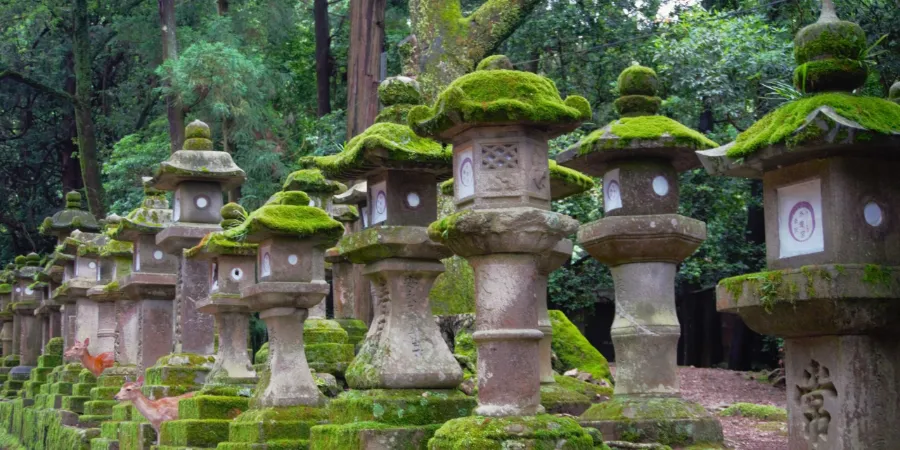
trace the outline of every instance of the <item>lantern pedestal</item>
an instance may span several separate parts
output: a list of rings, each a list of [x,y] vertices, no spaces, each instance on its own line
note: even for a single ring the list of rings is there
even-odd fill
[[[900,267],[854,264],[828,264],[744,275],[722,280],[717,288],[717,307],[720,311],[740,314],[750,328],[758,332],[785,338],[785,366],[789,416],[788,429],[791,442],[811,443],[825,449],[877,448],[887,442],[900,442],[900,432],[895,425],[900,418],[897,408],[900,397],[896,379],[900,369],[900,346],[894,325],[900,321]]]
[[[539,344],[540,364],[540,376],[542,384],[555,384],[554,373],[552,366],[552,346],[553,330],[548,311],[547,298],[547,286],[550,273],[562,266],[572,256],[573,244],[571,240],[565,239],[556,244],[551,251],[540,259],[538,265],[538,274],[536,292],[538,296],[538,329],[544,334]]]

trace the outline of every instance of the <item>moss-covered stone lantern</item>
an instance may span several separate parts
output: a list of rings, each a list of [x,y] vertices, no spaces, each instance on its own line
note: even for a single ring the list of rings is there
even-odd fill
[[[66,204],[65,209],[59,211],[51,216],[44,219],[38,230],[43,234],[53,236],[57,238],[57,245],[61,245],[65,239],[72,231],[77,230],[85,232],[96,232],[100,231],[100,226],[95,217],[89,212],[81,209],[82,196],[78,191],[73,191],[66,194],[65,198]]]
[[[866,80],[856,59],[866,42],[857,25],[837,20],[831,2],[824,0],[821,19],[797,33],[795,56],[814,94],[784,104],[739,135],[732,144],[699,153],[706,170],[715,175],[762,178],[763,186],[768,271],[721,280],[717,288],[717,309],[739,314],[754,331],[784,338],[789,440],[790,448],[847,449],[889,447],[900,440],[900,409],[900,348],[897,344],[900,325],[900,225],[900,185],[896,180],[900,165],[900,105],[884,99],[850,94]]]
[[[33,286],[36,273],[41,270],[41,257],[35,253],[31,253],[23,258],[17,258],[17,265],[14,275],[12,302],[12,311],[14,315],[14,330],[13,342],[18,348],[18,366],[12,368],[9,373],[9,378],[4,386],[2,395],[7,398],[10,393],[20,390],[24,382],[29,379],[30,372],[37,364],[41,349],[41,327],[36,318],[34,312],[42,300],[43,290]]]
[[[173,222],[156,235],[156,244],[165,251],[179,258],[179,275],[181,282],[176,285],[175,301],[173,306],[175,317],[173,352],[206,355],[212,355],[214,348],[214,322],[212,316],[198,312],[195,302],[207,297],[210,286],[209,265],[207,261],[197,260],[184,260],[182,250],[196,246],[206,234],[220,230],[219,224],[222,219],[220,213],[224,201],[223,193],[240,185],[246,178],[245,173],[233,161],[229,153],[214,150],[209,126],[200,121],[195,121],[186,126],[184,148],[175,152],[165,161],[161,163],[150,183],[154,188],[164,191],[174,191]]]
[[[453,143],[454,199],[458,212],[429,225],[429,238],[448,246],[455,254],[467,259],[474,270],[476,311],[474,340],[478,351],[478,406],[473,417],[454,419],[444,424],[430,441],[429,448],[436,450],[458,448],[473,439],[485,439],[497,446],[518,446],[591,445],[592,438],[571,419],[540,415],[544,410],[540,403],[540,342],[544,336],[539,327],[538,283],[541,257],[578,228],[576,220],[549,210],[551,197],[548,140],[572,130],[591,117],[591,107],[583,97],[571,96],[564,101],[551,80],[534,74],[512,70],[503,56],[452,82],[438,97],[434,107],[419,106],[409,112],[409,123],[418,135]],[[487,432],[485,420],[497,425]]]
[[[66,348],[71,347],[75,340],[84,341],[86,337],[91,339],[89,350],[92,354],[100,353],[99,348],[100,343],[97,335],[98,327],[98,304],[87,296],[88,290],[96,285],[100,284],[101,271],[99,257],[99,250],[109,239],[106,235],[99,233],[86,233],[76,230],[64,242],[62,251],[75,256],[73,277],[67,280],[55,290],[53,296],[63,302],[63,310],[62,331]]]
[[[155,364],[158,359],[171,351],[173,321],[172,304],[175,296],[176,274],[178,258],[166,252],[156,244],[155,236],[172,222],[172,213],[164,193],[148,185],[149,178],[144,178],[144,197],[140,206],[121,219],[116,229],[111,232],[110,237],[117,241],[132,243],[132,261],[130,271],[116,281],[119,289],[126,297],[117,301],[118,316],[117,323],[119,343],[116,349],[115,360],[124,365],[135,365],[139,372]]]
[[[657,97],[658,79],[653,69],[635,64],[623,70],[618,79],[620,97],[614,102],[621,118],[592,133],[556,158],[560,164],[603,178],[605,218],[582,226],[578,234],[578,243],[600,262],[610,267],[616,288],[616,314],[611,333],[617,356],[617,380],[614,400],[594,405],[580,417],[582,425],[598,428],[606,436],[619,441],[639,428],[640,440],[665,444],[722,442],[721,424],[699,406],[681,399],[677,368],[677,346],[680,330],[675,308],[675,276],[678,264],[693,253],[706,238],[705,223],[678,214],[678,173],[700,166],[694,150],[713,148],[717,143],[669,118],[657,115],[661,100]],[[624,420],[618,413],[623,408],[633,408],[635,413]],[[666,431],[674,428],[678,431],[671,437]],[[665,420],[657,420],[661,413]]]
[[[309,440],[309,427],[324,419],[323,398],[313,378],[305,355],[303,326],[310,308],[322,301],[330,289],[324,278],[324,250],[336,242],[343,232],[343,227],[320,208],[309,206],[310,198],[301,191],[278,192],[263,206],[249,215],[242,225],[224,232],[223,236],[234,241],[258,244],[256,283],[241,289],[242,300],[265,321],[269,332],[268,375],[259,384],[250,408],[230,424],[229,444],[235,448],[277,441],[282,446],[298,445]]]
[[[240,297],[241,289],[255,284],[256,244],[236,241],[225,236],[226,231],[242,225],[247,216],[246,211],[237,203],[227,203],[221,210],[223,231],[211,233],[204,237],[198,245],[185,251],[185,256],[190,259],[204,259],[210,264],[211,287],[208,297],[198,302],[197,307],[201,312],[213,315],[216,320],[219,339],[216,361],[207,377],[207,383],[232,384],[256,384],[257,375],[253,368],[246,348],[248,340],[251,309],[248,303]]]
[[[889,89],[888,99],[896,103],[900,103],[900,81],[896,81]]]
[[[7,269],[0,272],[0,322],[2,322],[2,329],[0,329],[0,344],[2,344],[2,357],[10,356],[13,352],[12,347],[12,337],[13,319],[11,309],[13,287],[10,283],[12,274]],[[6,381],[0,378],[0,382]]]
[[[119,280],[125,278],[130,274],[133,263],[133,243],[128,241],[119,241],[108,237],[117,230],[123,218],[111,213],[104,221],[105,233],[108,238],[104,244],[95,248],[89,248],[79,249],[79,252],[95,254],[99,261],[98,283],[87,291],[88,298],[96,302],[99,308],[98,321],[98,342],[100,349],[104,352],[114,352],[116,344],[117,330],[117,303],[127,299],[126,295],[120,286]]]
[[[363,276],[364,264],[353,264],[345,257],[340,254],[337,247],[326,251],[326,261],[332,264],[333,277],[332,282],[335,318],[339,320],[348,320],[357,319],[363,321],[368,327],[374,316],[374,312],[370,281]],[[345,226],[345,236],[361,231],[368,226],[367,193],[367,183],[363,181],[352,186],[345,192],[335,195],[333,199],[333,204],[347,208],[340,211],[335,211],[332,215]],[[351,220],[353,213],[357,216],[356,220]]]

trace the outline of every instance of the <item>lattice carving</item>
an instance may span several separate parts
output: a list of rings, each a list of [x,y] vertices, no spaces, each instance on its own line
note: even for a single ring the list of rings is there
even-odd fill
[[[838,394],[835,386],[830,377],[830,370],[815,360],[811,360],[810,365],[804,370],[802,378],[796,388],[796,395],[801,407],[805,421],[804,434],[812,449],[816,449],[827,441],[828,430],[831,418],[830,414],[825,405],[825,400],[835,398]]]
[[[482,155],[482,168],[487,170],[506,169],[515,169],[519,167],[519,152],[516,144],[488,144],[481,147]]]

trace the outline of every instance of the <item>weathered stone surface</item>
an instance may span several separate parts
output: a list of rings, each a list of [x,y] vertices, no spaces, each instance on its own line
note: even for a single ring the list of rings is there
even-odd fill
[[[279,407],[303,405],[310,406],[320,406],[324,400],[313,379],[304,352],[302,325],[308,315],[305,309],[289,308],[270,308],[260,313],[260,318],[265,321],[269,331],[270,354],[269,358],[270,376],[269,382],[259,399],[260,405],[264,407]]]
[[[548,251],[559,241],[577,230],[578,222],[567,216],[553,212],[534,208],[514,208],[492,209],[460,212],[432,224],[429,228],[429,235],[432,239],[443,243],[457,255],[465,257],[498,253],[521,253],[538,254]]]
[[[540,360],[540,375],[542,384],[554,383],[554,373],[552,365],[552,350],[553,330],[548,311],[547,298],[547,284],[550,273],[557,269],[570,259],[574,245],[571,240],[565,239],[556,244],[550,252],[545,254],[539,261],[536,291],[538,311],[538,329],[544,334],[539,344]]]
[[[613,397],[612,400],[594,405],[579,418],[581,425],[598,429],[606,440],[640,442],[653,442],[673,446],[682,446],[702,443],[706,444],[722,442],[723,438],[721,424],[701,406],[676,397],[664,398],[645,397]]]
[[[577,241],[595,258],[602,263],[610,266],[649,261],[679,263],[694,252],[706,238],[706,224],[700,221],[675,214],[660,214],[657,215],[609,217],[584,225],[579,229]]]

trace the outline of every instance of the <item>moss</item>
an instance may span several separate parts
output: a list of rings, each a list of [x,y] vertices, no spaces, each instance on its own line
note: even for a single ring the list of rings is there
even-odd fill
[[[475,416],[451,420],[439,429],[429,443],[429,450],[497,450],[515,448],[527,448],[531,450],[594,450],[594,439],[571,418],[557,417],[549,415],[539,415],[530,417],[514,417],[494,418]]]
[[[384,424],[376,422],[357,422],[343,425],[324,425],[316,426],[311,429],[310,441],[316,450],[340,450],[364,448],[363,434],[378,433],[379,431],[390,437],[391,448],[407,450],[426,450],[427,442],[441,425],[413,426],[400,426]]]
[[[197,419],[184,420],[180,420],[163,422],[160,429],[160,443],[164,445],[195,448],[214,448],[219,442],[223,442],[228,439],[229,429],[229,421],[225,420],[195,420]]]
[[[824,57],[833,58],[858,59],[867,47],[867,41],[865,33],[858,24],[846,21],[829,21],[827,22],[818,22],[807,26],[800,30],[795,37],[794,44],[794,54],[797,64],[801,64]]]
[[[407,126],[393,123],[376,123],[349,141],[345,146],[343,151],[335,155],[311,158],[303,162],[310,163],[321,169],[326,177],[338,179],[348,179],[355,178],[377,167],[389,167],[393,165],[410,168],[421,166],[451,167],[452,163],[452,150],[432,140],[418,136]]]
[[[383,105],[388,106],[396,105],[400,104],[415,105],[422,103],[422,97],[418,83],[412,78],[400,76],[401,77],[390,77],[381,82],[378,88],[378,95],[379,99]]]
[[[398,250],[402,250],[403,245],[389,244],[384,242],[402,242],[403,236],[409,233],[409,227],[403,226],[380,226],[366,229],[362,231],[345,236],[337,243],[336,247],[339,254],[356,264],[364,264],[383,259],[389,258],[397,255]]]
[[[341,183],[326,179],[320,170],[316,169],[302,169],[289,174],[283,186],[283,191],[301,191],[313,194],[334,194],[342,192],[346,190],[346,186]]]
[[[737,137],[732,147],[728,150],[727,155],[732,158],[739,158],[749,156],[764,147],[775,145],[799,146],[808,142],[813,136],[806,138],[796,136],[798,129],[806,124],[806,117],[819,107],[827,106],[833,108],[837,114],[859,124],[873,133],[884,135],[894,135],[900,133],[900,105],[878,98],[853,95],[835,92],[816,95],[787,103],[765,116]]]
[[[196,138],[211,139],[211,132],[209,126],[205,123],[199,120],[195,120],[187,125],[185,128],[185,138],[189,139]]]
[[[665,137],[673,138],[676,145],[689,147],[697,149],[705,149],[717,147],[717,143],[709,139],[702,134],[664,116],[641,116],[639,117],[625,117],[613,122],[608,126],[595,131],[582,140],[579,144],[579,155],[611,149],[629,147],[633,141],[655,140]]]
[[[44,355],[62,356],[63,352],[63,339],[60,337],[54,337],[47,341],[44,348]]]
[[[507,70],[474,71],[454,81],[439,95],[434,107],[420,106],[409,112],[410,125],[420,136],[437,137],[453,127],[463,124],[489,124],[528,123],[547,126],[575,127],[582,121],[590,119],[592,114],[590,104],[583,97],[571,96],[563,102],[554,83],[549,79],[532,73]]]
[[[576,378],[557,374],[553,376],[556,384],[567,390],[581,394],[589,399],[594,400],[599,397],[612,397],[614,389],[611,385],[607,386],[603,386],[596,384],[582,381]]]
[[[236,418],[249,408],[249,398],[230,396],[200,395],[192,398],[180,401],[178,406],[179,412],[179,419],[212,419],[231,420]]]
[[[481,60],[476,67],[476,71],[495,70],[515,70],[509,58],[504,55],[492,55]]]
[[[469,415],[476,405],[476,400],[456,390],[378,389],[369,390],[349,390],[334,398],[328,408],[329,422],[336,424],[341,424],[366,421],[372,421],[395,425],[423,425],[443,423],[448,420]]]
[[[766,421],[787,421],[787,413],[785,409],[776,406],[748,403],[735,403],[719,413],[723,416],[739,416]]]
[[[629,95],[619,97],[614,101],[614,105],[620,116],[625,117],[649,116],[654,115],[658,112],[662,101],[659,97],[640,95]]]
[[[578,329],[565,315],[562,311],[552,310],[549,313],[553,330],[552,349],[558,358],[561,369],[568,370],[575,368],[581,371],[589,373],[596,379],[609,381],[611,377],[608,363],[605,357],[591,345]]]
[[[745,286],[756,289],[756,293],[759,297],[760,304],[766,312],[771,313],[779,302],[786,302],[793,304],[800,289],[793,283],[784,281],[785,270],[771,271],[748,274],[724,279],[719,282],[732,297],[736,303],[743,294]]]
[[[892,281],[892,269],[883,266],[872,264],[867,264],[864,268],[864,272],[862,280],[866,283],[879,288],[889,288]]]
[[[309,435],[309,429],[325,419],[325,411],[319,408],[304,406],[251,409],[238,416],[231,424],[228,440],[231,442],[260,443],[272,441],[287,440],[307,439]]]
[[[477,348],[472,333],[463,330],[457,333],[454,339],[454,355],[463,369],[463,375],[465,380],[476,378],[477,366],[477,356],[478,358]]]
[[[268,346],[268,342],[265,342],[260,348],[254,356],[254,364],[266,364],[268,360],[269,351]]]
[[[240,242],[250,235],[261,232],[290,236],[300,238],[320,238],[325,241],[324,245],[330,245],[337,241],[344,233],[343,225],[333,219],[324,211],[318,208],[293,204],[286,195],[284,197],[289,204],[267,204],[253,212],[241,226],[222,232],[224,238]]]
[[[376,117],[374,123],[391,123],[405,125],[408,123],[408,113],[417,105],[403,104],[398,105],[394,105],[383,108]]]
[[[192,258],[202,254],[229,255],[238,255],[249,256],[256,255],[258,244],[243,242],[231,239],[225,236],[225,232],[214,232],[206,235],[202,238],[199,244],[189,249],[184,250],[184,256],[188,258]]]
[[[340,377],[344,374],[354,357],[355,346],[350,344],[326,343],[306,345],[304,349],[309,366],[318,373],[328,373]]]
[[[428,228],[428,232],[429,238],[437,242],[443,242],[449,239],[456,234],[456,223],[462,218],[472,213],[472,210],[466,210],[451,214],[430,224]]]
[[[618,78],[618,91],[621,96],[629,96],[633,95],[644,96],[656,96],[658,87],[658,78],[656,72],[650,68],[634,64],[621,72]]]
[[[868,68],[864,63],[851,59],[826,59],[807,62],[797,67],[794,72],[793,79],[794,86],[802,92],[809,93],[833,91],[851,91],[864,85],[868,75]]]
[[[434,285],[428,296],[433,315],[449,315],[471,313],[475,313],[474,278],[474,271],[465,259],[458,257],[454,257],[442,260],[446,270],[436,278]]]
[[[2,283],[4,284],[0,284],[0,294],[8,294],[12,292],[12,287],[11,285],[7,283]]]
[[[304,322],[304,344],[311,344],[331,343],[344,344],[348,343],[348,334],[336,321],[332,320],[311,318]]]

